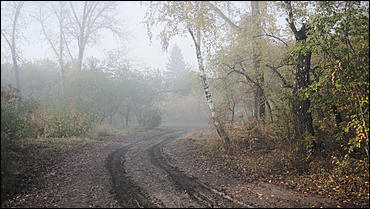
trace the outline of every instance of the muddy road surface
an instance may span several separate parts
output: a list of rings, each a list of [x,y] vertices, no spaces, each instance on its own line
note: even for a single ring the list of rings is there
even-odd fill
[[[35,208],[42,207],[113,208],[120,208],[124,207],[137,208],[149,207],[154,208],[180,207],[185,208],[197,207],[204,208],[222,207],[230,208],[269,207],[330,207],[336,204],[330,199],[298,193],[289,189],[274,185],[260,182],[249,182],[244,179],[232,175],[228,170],[224,170],[213,161],[202,157],[196,150],[198,146],[184,134],[190,129],[173,129],[166,128],[137,133],[125,136],[111,136],[97,143],[89,144],[72,152],[57,164],[48,168],[45,176],[36,185],[31,185],[21,193],[3,202],[1,207],[30,207]]]
[[[249,205],[238,201],[216,190],[211,188],[194,178],[188,176],[172,165],[163,150],[163,146],[172,140],[177,138],[186,132],[187,130],[175,129],[160,132],[153,136],[144,137],[135,142],[125,146],[115,151],[107,158],[106,165],[112,177],[112,183],[115,194],[119,204],[123,207],[180,207],[184,208],[195,207],[249,207]]]

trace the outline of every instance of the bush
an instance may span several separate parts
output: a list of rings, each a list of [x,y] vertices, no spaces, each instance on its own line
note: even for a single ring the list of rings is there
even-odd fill
[[[87,134],[88,137],[94,139],[101,139],[103,137],[113,135],[115,130],[110,126],[106,124],[102,124],[104,125],[97,125],[90,129],[90,130]]]
[[[59,112],[53,111],[49,111],[47,112],[43,111],[39,111],[37,115],[33,118],[35,125],[36,123],[37,131],[39,136],[52,137],[65,137],[78,136],[86,134],[92,127],[94,123],[94,118],[92,114],[79,112],[72,109],[72,111]]]
[[[31,115],[37,107],[36,103],[23,102],[18,94],[18,90],[11,87],[11,85],[6,86],[2,86],[1,89],[1,133],[5,133],[9,139],[13,140],[21,138],[27,136],[33,132],[32,128],[34,128],[30,122],[30,117]]]
[[[145,108],[137,118],[138,120],[139,126],[149,129],[157,127],[161,124],[162,116],[161,112],[159,110],[152,108]]]
[[[1,87],[1,198],[2,200],[5,193],[11,193],[15,191],[14,185],[16,185],[18,181],[16,177],[19,172],[19,166],[16,160],[17,155],[17,151],[21,145],[19,145],[18,141],[23,138],[33,135],[34,131],[34,127],[30,121],[30,116],[34,111],[38,104],[23,102],[18,94],[20,92],[9,85]]]

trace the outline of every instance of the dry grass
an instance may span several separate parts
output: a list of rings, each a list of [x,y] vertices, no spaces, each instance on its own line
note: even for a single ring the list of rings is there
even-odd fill
[[[236,126],[227,128],[227,132],[231,140],[231,144],[228,150],[225,150],[220,141],[215,130],[208,130],[196,133],[192,133],[187,137],[193,139],[198,145],[198,151],[207,156],[213,159],[219,160],[232,170],[244,176],[252,176],[262,180],[287,186],[305,192],[309,192],[333,197],[338,199],[342,206],[351,207],[366,207],[369,203],[369,162],[353,159],[349,161],[341,161],[335,158],[330,158],[330,153],[320,153],[316,152],[305,169],[302,171],[302,160],[297,157],[295,147],[292,143],[288,131],[269,124],[262,125],[252,122],[244,126]]]

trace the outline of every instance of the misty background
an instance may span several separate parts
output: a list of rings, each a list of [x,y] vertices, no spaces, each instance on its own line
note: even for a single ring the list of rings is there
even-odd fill
[[[114,20],[113,31],[103,27],[96,31],[93,38],[89,40],[86,46],[82,63],[84,71],[89,71],[93,68],[100,68],[104,72],[121,71],[124,65],[124,71],[138,72],[144,81],[147,73],[160,80],[158,86],[152,88],[156,94],[146,106],[152,106],[160,112],[161,117],[160,124],[166,126],[188,126],[207,125],[209,112],[205,103],[198,78],[196,56],[194,46],[189,36],[174,38],[167,50],[163,50],[159,39],[155,35],[150,41],[143,21],[147,7],[146,3],[125,1],[123,2],[114,2],[112,8],[104,14]],[[76,95],[67,95],[56,89],[47,93],[46,92],[54,88],[60,80],[57,74],[62,72],[58,68],[58,56],[53,48],[58,48],[58,21],[55,11],[63,5],[53,2],[24,2],[18,21],[16,43],[20,82],[20,93],[26,100],[37,101],[47,109],[56,106],[62,106],[58,103],[72,102],[72,99],[62,102],[57,99],[56,95],[73,98],[81,96],[82,92]],[[137,104],[119,104],[127,110],[119,110],[118,106],[109,108],[109,100],[106,105],[100,102],[106,110],[100,110],[100,119],[96,118],[100,123],[121,124],[130,125],[130,122],[137,124],[140,110],[133,110]],[[16,87],[16,80],[12,67],[12,53],[2,34],[1,57],[1,85],[11,84]],[[70,37],[63,49],[64,69],[63,77],[67,75],[69,69],[75,67],[73,63],[78,56],[78,41]],[[2,2],[2,31],[6,32],[10,30],[13,16],[11,8],[15,9],[16,3]],[[184,88],[188,93],[181,93],[169,85],[171,79],[189,83]],[[68,19],[73,19],[73,12],[69,9],[71,2],[66,2],[63,6],[67,12],[65,17],[68,27]],[[71,83],[64,78],[66,84],[62,84],[65,92],[71,87],[71,92],[77,89],[77,84]],[[178,59],[175,67],[171,60],[171,51],[175,47],[177,51],[174,59]],[[75,2],[76,13],[81,12],[83,2]],[[171,72],[184,71],[181,75],[171,76]],[[93,84],[85,84],[77,79],[78,85],[88,86]],[[87,106],[80,103],[81,111]],[[89,100],[89,102],[99,103],[99,101]],[[131,87],[135,85],[125,82]],[[89,75],[93,77],[103,75]],[[131,94],[126,87],[127,94]],[[43,21],[44,27],[42,27],[41,20]],[[168,69],[170,64],[173,69]],[[99,81],[94,81],[97,86]],[[49,38],[54,46],[51,46]],[[55,84],[49,84],[54,80]],[[72,54],[70,59],[68,53]],[[116,34],[114,30],[119,30]],[[140,97],[145,95],[136,95]]]

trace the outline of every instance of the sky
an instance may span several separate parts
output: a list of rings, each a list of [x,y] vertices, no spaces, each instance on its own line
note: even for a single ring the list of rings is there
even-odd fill
[[[87,47],[84,60],[89,57],[95,57],[99,59],[105,59],[107,51],[118,48],[124,48],[127,53],[125,56],[133,63],[139,64],[141,66],[147,66],[156,69],[165,70],[169,57],[169,52],[174,44],[178,45],[182,51],[186,63],[192,66],[193,70],[197,70],[197,62],[194,44],[190,36],[186,35],[183,37],[176,37],[171,40],[168,48],[168,52],[164,52],[156,35],[161,31],[155,28],[154,27],[152,43],[149,40],[145,26],[142,22],[145,15],[146,6],[138,1],[120,1],[118,9],[118,19],[123,23],[125,31],[129,32],[128,40],[121,45],[117,40],[113,38],[112,34],[106,32],[101,35],[98,43]],[[28,40],[19,45],[24,60],[36,60],[46,58],[56,60],[49,45],[42,34],[38,22],[34,20],[27,27],[26,36]],[[37,10],[31,6],[27,9],[36,16]],[[247,2],[238,2],[240,5],[245,6]],[[25,2],[29,4],[33,2]]]
[[[127,57],[135,63],[140,63],[140,65],[148,66],[157,69],[164,70],[169,57],[169,52],[173,44],[176,43],[181,49],[183,53],[185,62],[196,68],[197,64],[195,50],[193,43],[190,36],[183,38],[175,38],[171,40],[168,52],[163,52],[159,40],[156,39],[156,34],[153,35],[152,43],[150,43],[145,26],[141,22],[145,15],[146,6],[137,1],[132,2],[128,1],[121,1],[118,9],[119,13],[118,19],[122,20],[124,25],[125,31],[129,31],[129,36],[128,40],[124,42],[124,46],[119,46],[119,42],[116,41],[111,34],[103,33],[100,40],[96,45],[87,47],[86,57],[104,58],[106,51],[119,47],[125,48],[127,52]],[[54,60],[55,59],[50,52],[49,46],[45,41],[39,41],[43,39],[34,22],[32,26],[27,28],[29,33],[35,34],[32,39],[28,41],[28,43],[21,46],[23,57],[27,60],[41,59],[42,58],[48,57]]]

